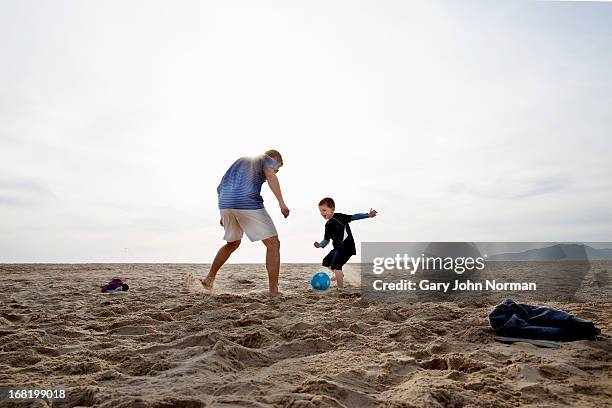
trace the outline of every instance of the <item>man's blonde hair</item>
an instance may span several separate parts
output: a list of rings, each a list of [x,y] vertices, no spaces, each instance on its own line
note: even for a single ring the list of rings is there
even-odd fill
[[[278,162],[279,166],[283,164],[283,160],[281,154],[276,150],[272,149],[265,151],[265,155],[267,155],[271,157]]]

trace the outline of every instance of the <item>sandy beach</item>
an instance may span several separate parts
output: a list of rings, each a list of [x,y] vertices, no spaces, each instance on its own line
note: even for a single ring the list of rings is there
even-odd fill
[[[41,265],[0,265],[3,278],[0,284],[0,386],[68,389],[68,399],[54,402],[53,407],[364,407],[556,407],[561,406],[612,407],[612,303],[600,302],[547,304],[594,322],[602,329],[603,340],[565,343],[558,349],[539,348],[528,343],[503,344],[495,341],[486,316],[496,302],[390,304],[365,302],[355,287],[340,293],[335,290],[318,293],[308,287],[308,278],[319,266],[293,263],[282,267],[280,286],[284,296],[279,300],[269,300],[265,294],[266,274],[263,265],[226,265],[219,275],[216,290],[210,295],[185,282],[189,276],[202,276],[208,265],[168,264],[101,264]],[[132,288],[126,293],[100,294],[98,286],[114,276],[122,277]],[[18,403],[1,400],[0,407],[23,406],[50,406],[44,401]]]

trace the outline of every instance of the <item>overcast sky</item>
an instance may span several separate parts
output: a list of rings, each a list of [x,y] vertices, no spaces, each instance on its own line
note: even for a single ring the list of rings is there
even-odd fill
[[[292,215],[284,220],[266,184],[262,189],[266,205],[278,226],[284,262],[318,262],[325,253],[312,247],[313,240],[322,238],[324,224],[316,205],[323,196],[335,197],[338,211],[348,213],[379,209],[378,218],[354,222],[353,231],[357,241],[612,241],[612,4],[584,2],[452,1],[287,2],[119,1],[0,1],[0,262],[210,262],[222,242],[215,189],[225,170],[235,159],[276,148],[283,154],[285,165],[278,175]],[[264,261],[263,245],[245,240],[233,262]]]

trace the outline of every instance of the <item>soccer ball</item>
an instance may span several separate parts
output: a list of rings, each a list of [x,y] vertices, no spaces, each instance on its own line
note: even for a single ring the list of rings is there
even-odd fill
[[[329,288],[331,283],[331,280],[328,274],[324,272],[317,272],[312,277],[310,282],[313,288],[317,290],[325,290]]]

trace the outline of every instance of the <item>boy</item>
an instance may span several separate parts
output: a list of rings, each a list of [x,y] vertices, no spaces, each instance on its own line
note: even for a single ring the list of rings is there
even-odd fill
[[[356,254],[355,243],[350,228],[348,224],[352,221],[367,218],[371,218],[377,216],[377,211],[371,209],[369,213],[361,213],[350,215],[335,213],[335,203],[332,198],[326,197],[319,202],[319,207],[320,213],[326,221],[324,239],[320,242],[314,242],[315,248],[323,248],[328,245],[330,240],[333,242],[333,248],[323,260],[322,265],[331,269],[337,281],[337,285],[339,289],[343,288],[343,277],[342,266],[348,261],[351,256]]]

